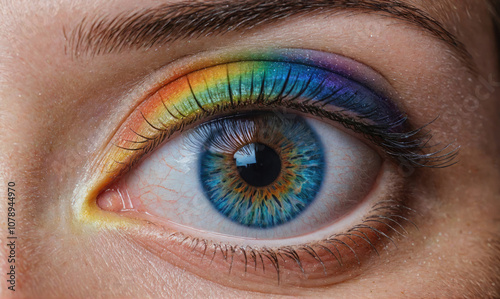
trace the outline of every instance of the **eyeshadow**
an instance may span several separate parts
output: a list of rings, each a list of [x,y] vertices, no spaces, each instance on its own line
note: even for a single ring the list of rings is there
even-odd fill
[[[259,109],[283,107],[293,109],[301,106],[302,112],[313,112],[321,116],[327,113],[340,113],[345,116],[352,117],[369,125],[376,125],[389,131],[404,131],[403,125],[397,123],[403,115],[396,105],[384,94],[388,84],[373,70],[353,60],[334,54],[311,50],[293,49],[283,49],[249,53],[241,53],[222,63],[220,60],[211,64],[209,60],[206,67],[190,72],[167,83],[161,87],[135,110],[119,130],[114,141],[117,147],[112,155],[114,163],[123,164],[133,156],[130,151],[147,151],[159,144],[175,130],[182,128],[185,124],[226,112],[236,112],[241,108],[247,107]]]

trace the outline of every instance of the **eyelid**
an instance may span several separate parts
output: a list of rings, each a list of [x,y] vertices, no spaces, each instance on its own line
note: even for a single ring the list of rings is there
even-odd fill
[[[117,126],[108,140],[111,141],[133,112],[166,84],[192,72],[215,65],[251,59],[268,59],[269,53],[273,53],[276,57],[282,56],[277,60],[287,61],[288,57],[295,62],[307,64],[315,60],[320,63],[319,67],[327,68],[332,67],[338,74],[365,86],[379,96],[391,98],[395,101],[399,98],[396,91],[382,73],[364,64],[346,56],[304,48],[274,48],[270,47],[263,49],[246,46],[214,51],[203,51],[192,54],[177,57],[169,62],[164,66],[155,70],[149,75],[140,81],[136,87],[128,93],[137,98],[128,100],[129,112]],[[94,164],[101,164],[105,153],[96,158]],[[105,152],[113,145],[109,142],[104,151]],[[403,103],[398,101],[397,105],[404,107]]]
[[[208,68],[215,68],[220,65],[248,61],[263,62],[267,61],[272,62],[280,62],[306,66],[310,66],[319,70],[324,70],[336,74],[340,77],[346,78],[350,84],[355,84],[358,82],[366,82],[380,90],[388,88],[386,82],[372,70],[350,59],[333,54],[310,50],[286,49],[275,50],[264,52],[256,52],[233,55],[229,58],[223,58],[224,63],[220,63],[220,58],[216,59],[215,62],[210,61]],[[383,110],[388,110],[397,111],[398,109],[392,101],[388,100],[386,96],[380,96],[378,105],[384,106]],[[175,79],[171,79],[168,84],[175,84],[178,79],[188,76],[191,76],[192,72],[180,72],[184,75],[180,77],[176,76],[170,77]],[[137,122],[146,120],[148,122],[147,118],[142,113],[139,118],[137,114],[134,120],[128,119],[129,123],[133,121]],[[203,67],[195,70],[198,73],[208,66],[206,60]],[[160,88],[156,89],[159,93],[167,84],[159,84]],[[153,94],[147,101],[152,102],[151,97],[158,97],[158,94]],[[149,125],[158,129],[159,123]],[[169,92],[178,92],[174,89],[169,89]],[[366,85],[360,84],[358,88]],[[143,109],[153,109],[144,107]],[[171,98],[170,94],[166,96]],[[374,91],[369,89],[372,93]],[[163,98],[165,96],[159,95]]]
[[[231,49],[231,52],[223,51],[215,51],[207,53],[201,53],[182,57],[174,62],[176,66],[166,65],[168,69],[160,69],[158,78],[153,78],[155,83],[149,94],[152,94],[167,83],[192,72],[217,65],[243,61],[256,60],[269,61],[272,56],[272,61],[283,62],[292,62],[307,65],[311,65],[331,71],[350,80],[357,82],[366,87],[378,95],[394,99],[397,97],[397,93],[391,85],[389,80],[381,73],[370,67],[360,62],[348,57],[336,54],[313,49],[297,48],[280,48],[278,49],[269,47],[268,49],[246,47],[242,48]]]
[[[348,79],[355,81],[365,86],[378,95],[387,97],[395,100],[398,98],[397,93],[387,78],[380,72],[354,59],[345,56],[313,49],[289,47],[291,48],[256,48],[248,47],[237,47],[226,50],[205,51],[178,57],[170,61],[164,66],[155,70],[152,74],[145,78],[138,88],[142,91],[142,96],[138,96],[139,100],[132,103],[130,113],[157,91],[170,82],[175,80],[192,72],[208,67],[227,63],[250,60],[264,60],[269,59],[269,55],[273,54],[275,61],[287,61],[308,64],[318,64],[317,66],[332,70]],[[397,106],[403,106],[400,101]]]

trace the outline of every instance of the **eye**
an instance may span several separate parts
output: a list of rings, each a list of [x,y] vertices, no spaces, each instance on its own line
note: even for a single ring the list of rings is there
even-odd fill
[[[304,118],[295,114],[284,115],[265,111],[253,111],[204,123],[166,143],[120,181],[120,192],[134,199],[136,211],[151,214],[151,220],[156,217],[156,222],[166,220],[198,230],[246,238],[270,239],[301,236],[319,230],[345,216],[365,198],[380,170],[381,158],[375,151],[357,139],[321,121]],[[113,210],[129,209],[119,197]],[[109,200],[109,196],[100,198]]]
[[[141,232],[137,241],[149,250],[203,276],[218,277],[225,283],[267,284],[271,276],[278,285],[309,286],[327,285],[353,276],[385,242],[392,241],[391,235],[404,233],[410,223],[406,179],[399,170],[401,164],[411,167],[447,165],[456,153],[426,153],[426,140],[419,129],[415,130],[395,103],[384,94],[390,93],[385,82],[378,74],[354,61],[336,55],[309,50],[286,49],[247,54],[189,72],[164,84],[135,109],[118,130],[102,163],[106,169],[102,185],[106,186],[97,199],[98,206],[120,217],[120,224],[129,219]],[[153,225],[149,232],[144,232],[145,222]],[[206,269],[211,265],[217,269],[218,275]],[[199,265],[207,256],[211,256],[205,266]]]

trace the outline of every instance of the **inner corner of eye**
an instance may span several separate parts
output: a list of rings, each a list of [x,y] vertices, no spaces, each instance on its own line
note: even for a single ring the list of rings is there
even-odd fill
[[[96,204],[103,210],[107,211],[118,212],[122,211],[125,207],[125,202],[123,196],[116,190],[110,189],[108,189],[104,191],[100,193],[99,193],[96,199]]]
[[[95,204],[100,210],[117,214],[121,214],[131,216],[136,213],[141,212],[142,205],[139,197],[137,191],[131,192],[129,191],[130,177],[137,177],[133,169],[130,172],[122,176],[117,180],[111,183],[101,190],[94,199]]]

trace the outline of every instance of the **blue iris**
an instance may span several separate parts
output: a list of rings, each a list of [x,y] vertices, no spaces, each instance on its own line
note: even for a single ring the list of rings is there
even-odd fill
[[[272,112],[257,112],[252,114],[222,119],[202,125],[198,130],[203,138],[203,150],[200,156],[200,181],[207,198],[216,210],[229,219],[244,226],[256,228],[271,228],[291,221],[307,209],[314,200],[321,187],[325,168],[323,148],[318,136],[304,119],[296,115],[284,117]]]

